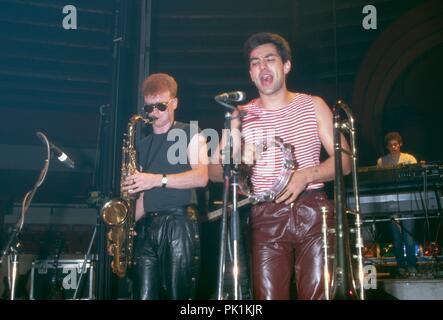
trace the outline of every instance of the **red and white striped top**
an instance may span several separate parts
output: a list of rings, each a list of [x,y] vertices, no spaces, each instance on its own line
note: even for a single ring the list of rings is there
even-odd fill
[[[277,110],[265,110],[257,105],[257,99],[253,100],[246,105],[242,106],[242,110],[246,113],[242,121],[242,136],[246,144],[255,144],[264,140],[275,137],[282,139],[284,143],[288,143],[292,145],[292,151],[295,161],[295,166],[297,170],[319,165],[320,161],[321,142],[319,137],[317,121],[312,96],[299,93],[295,97],[291,103]],[[255,193],[263,192],[270,189],[280,173],[283,163],[283,156],[279,148],[275,147],[262,152],[261,157],[252,168],[251,182]],[[314,183],[307,186],[307,189],[315,189],[323,187],[324,183]]]

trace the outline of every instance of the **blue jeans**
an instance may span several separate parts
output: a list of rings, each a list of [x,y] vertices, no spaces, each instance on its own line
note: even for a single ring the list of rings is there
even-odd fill
[[[410,269],[408,271],[415,271],[417,261],[415,253],[415,242],[414,238],[415,220],[411,219],[398,220],[394,218],[392,218],[396,220],[391,222],[391,231],[393,239],[394,251],[398,268]],[[405,260],[404,253],[404,245],[406,249],[406,258]],[[404,218],[408,218],[410,216],[401,216]]]

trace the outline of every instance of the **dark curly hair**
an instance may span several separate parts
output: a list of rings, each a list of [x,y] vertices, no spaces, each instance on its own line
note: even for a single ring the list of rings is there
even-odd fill
[[[288,41],[281,36],[277,34],[268,32],[262,32],[254,34],[248,38],[244,45],[244,54],[247,61],[249,61],[250,54],[252,50],[261,45],[270,43],[274,45],[284,64],[287,60],[291,61],[291,49]]]
[[[384,139],[385,143],[385,145],[387,145],[389,141],[395,140],[399,142],[401,144],[403,144],[402,138],[400,134],[397,132],[390,132],[386,134]]]

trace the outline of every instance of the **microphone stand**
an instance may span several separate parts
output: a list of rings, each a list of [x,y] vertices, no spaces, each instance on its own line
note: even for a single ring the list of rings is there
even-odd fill
[[[78,295],[81,288],[88,261],[88,257],[91,257],[90,262],[90,272],[95,272],[104,278],[94,277],[94,281],[95,283],[94,288],[96,292],[89,298],[93,299],[97,298],[101,299],[104,291],[102,288],[107,285],[107,279],[102,270],[109,271],[102,262],[105,256],[103,240],[105,242],[105,227],[100,214],[100,209],[106,201],[105,202],[106,196],[100,191],[91,191],[88,200],[89,205],[94,206],[97,210],[96,222],[93,231],[87,250],[84,256],[79,278],[72,300],[82,299]],[[97,187],[97,181],[102,177],[97,177],[99,173],[99,163],[101,163],[103,151],[102,152],[103,129],[109,124],[109,104],[99,106],[99,122],[97,134],[96,155],[94,165],[94,172],[92,178],[92,186]],[[92,248],[98,232],[99,236],[97,243],[96,253],[91,255]],[[92,264],[96,261],[95,265]]]
[[[21,215],[16,224],[6,244],[1,251],[2,255],[0,260],[2,260],[4,256],[8,256],[9,267],[8,270],[8,277],[10,289],[10,300],[15,300],[17,279],[18,275],[19,259],[19,249],[21,246],[19,235],[24,225],[25,215],[29,208],[33,198],[38,188],[44,181],[49,168],[50,156],[50,144],[46,136],[38,131],[39,137],[45,142],[47,149],[47,158],[45,161],[44,166],[39,176],[37,181],[33,187],[32,190],[26,193],[22,202]]]
[[[232,208],[230,224],[230,240],[232,241],[233,255],[233,262],[232,271],[234,286],[234,299],[237,300],[241,299],[239,280],[239,234],[240,236],[239,218],[237,204],[238,174],[238,165],[233,163],[232,153],[233,151],[232,144],[231,123],[232,115],[228,110],[225,114],[224,128],[228,135],[227,138],[227,142],[223,150],[223,175],[224,181],[222,219],[221,223],[220,244],[217,284],[217,300],[223,300],[224,278],[226,255],[227,231],[227,226],[228,212],[227,214],[229,195],[229,191],[230,183],[232,186]],[[220,100],[216,99],[216,101],[231,110],[236,110],[236,108]]]
[[[233,205],[231,215],[231,236],[233,251],[233,266],[232,273],[233,271],[234,289],[234,300],[241,300],[241,295],[239,281],[240,266],[239,265],[239,253],[240,231],[240,223],[239,218],[237,193],[238,189],[238,165],[234,163],[232,170],[232,201]]]
[[[101,218],[99,214],[97,217],[97,221],[94,227],[93,233],[91,237],[89,245],[84,257],[79,279],[76,285],[76,288],[72,300],[77,300],[78,292],[80,288],[81,290],[82,281],[86,272],[86,269],[88,261],[88,257],[90,257],[91,250],[94,243],[98,227],[99,227],[101,220]],[[94,263],[93,262],[93,256],[90,260],[90,264]],[[89,272],[92,272],[92,268],[91,271]],[[93,297],[88,297],[91,298]]]

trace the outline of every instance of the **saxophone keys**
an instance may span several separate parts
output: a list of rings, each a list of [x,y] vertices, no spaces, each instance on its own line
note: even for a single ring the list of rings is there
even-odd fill
[[[115,249],[115,245],[113,244],[111,244],[107,246],[107,251],[108,255],[113,256],[114,256]]]

